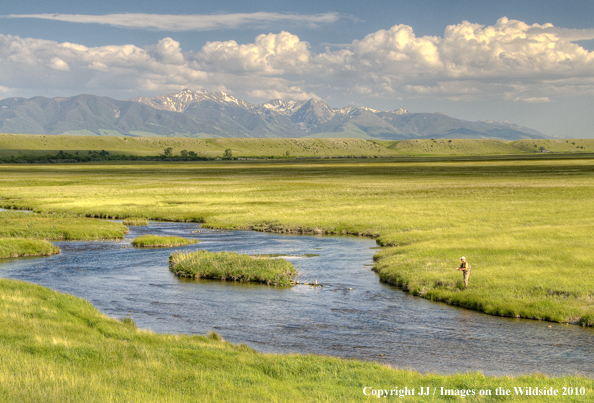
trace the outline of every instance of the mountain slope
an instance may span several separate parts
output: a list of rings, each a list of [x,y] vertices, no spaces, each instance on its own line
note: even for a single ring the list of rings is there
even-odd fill
[[[123,101],[91,95],[82,95],[66,98],[11,98],[0,101],[0,132],[39,134],[79,134],[100,135],[217,137],[293,138],[312,137],[349,137],[390,140],[397,140],[421,138],[488,138],[514,140],[547,137],[537,131],[507,122],[492,122],[488,121],[470,122],[457,119],[438,113],[411,113],[402,109],[394,111],[379,111],[368,108],[349,106],[342,108],[333,108],[323,101],[314,99],[304,102],[285,101],[277,99],[258,105],[252,104],[222,92],[210,93],[204,90],[196,91],[184,90],[177,93],[152,98],[138,97]]]

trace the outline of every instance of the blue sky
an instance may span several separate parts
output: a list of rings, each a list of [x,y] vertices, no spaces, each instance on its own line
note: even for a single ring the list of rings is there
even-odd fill
[[[512,121],[554,135],[594,138],[594,1],[580,1],[390,1],[316,1],[286,2],[282,1],[220,2],[170,1],[24,1],[4,3],[0,12],[0,98],[42,95],[50,97],[89,93],[123,99],[139,95],[154,96],[187,88],[223,91],[257,104],[273,98],[301,100],[316,97],[336,108],[350,104],[384,110],[404,108],[412,112],[442,112],[459,119]]]

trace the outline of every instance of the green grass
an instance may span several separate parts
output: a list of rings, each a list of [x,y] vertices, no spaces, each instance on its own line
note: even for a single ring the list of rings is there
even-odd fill
[[[64,240],[68,241],[79,240],[97,240],[122,239],[128,231],[126,227],[120,224],[106,221],[77,217],[67,213],[55,214],[45,214],[29,213],[13,211],[0,211],[0,238],[7,238],[14,237],[53,240]]]
[[[594,314],[593,244],[594,221],[589,211],[594,210],[594,166],[589,158],[564,160],[530,160],[405,162],[399,160],[231,161],[192,163],[0,165],[0,205],[101,217],[145,216],[149,219],[202,222],[208,227],[310,234],[351,234],[378,237],[378,242],[385,246],[377,256],[375,269],[383,280],[396,284],[420,296],[492,314],[575,323],[589,323]],[[463,254],[473,266],[469,289],[460,291],[461,274],[454,270]]]
[[[257,353],[245,345],[235,345],[221,340],[218,335],[198,336],[158,334],[138,329],[130,319],[116,320],[108,318],[99,312],[87,301],[39,286],[12,280],[0,280],[0,402],[188,402],[335,402],[378,401],[376,397],[364,397],[362,388],[415,388],[418,395],[420,387],[459,389],[488,389],[493,391],[498,387],[511,390],[521,386],[562,388],[567,387],[584,387],[586,396],[530,397],[530,402],[582,402],[591,398],[594,392],[594,380],[576,376],[551,378],[541,375],[510,377],[490,377],[478,373],[450,375],[420,374],[413,371],[392,369],[376,363],[308,355],[281,355]],[[424,402],[449,401],[488,401],[496,399],[433,397],[414,397],[405,400]],[[515,395],[497,401],[516,401]]]
[[[123,225],[132,226],[146,226],[148,225],[148,221],[146,218],[132,217],[128,217],[123,220]]]
[[[200,241],[193,239],[189,239],[181,237],[173,236],[162,236],[147,234],[148,235],[143,235],[136,238],[132,241],[132,245],[136,247],[146,248],[167,247],[173,247],[184,246],[198,243]]]
[[[144,156],[156,156],[164,152],[165,148],[172,147],[174,156],[179,156],[182,150],[193,151],[199,156],[208,157],[222,157],[226,149],[231,149],[234,157],[286,156],[287,151],[291,157],[318,156],[357,156],[392,155],[394,152],[371,141],[356,138],[348,139],[326,138],[322,139],[242,138],[231,138],[205,139],[176,137],[172,138],[156,137],[136,137],[48,135],[0,134],[0,157],[30,155],[57,154],[60,150],[71,153],[86,154],[90,151],[99,151],[104,150],[112,154],[122,154]]]
[[[169,269],[177,276],[183,277],[213,279],[225,281],[256,282],[270,285],[285,286],[291,285],[297,272],[293,265],[286,260],[266,257],[257,257],[231,252],[210,252],[203,250],[187,253],[179,252],[173,253],[169,258]]]
[[[0,238],[0,258],[11,258],[35,256],[47,256],[60,253],[60,249],[49,242],[44,240],[40,240],[19,238]]]
[[[127,137],[76,135],[40,135],[0,134],[0,157],[39,155],[55,155],[60,151],[85,155],[90,151],[106,151],[115,155],[157,156],[163,153],[165,148],[172,147],[174,156],[179,156],[182,150],[195,152],[198,156],[211,158],[222,157],[226,149],[231,149],[234,157],[260,157],[269,156],[286,157],[288,152],[290,157],[318,157],[361,156],[372,157],[425,155],[430,156],[521,154],[539,153],[540,146],[551,152],[566,153],[594,153],[594,139],[534,140],[506,141],[484,139],[480,140],[460,139],[421,139],[396,141],[366,140],[359,138],[336,138],[337,133],[324,133],[316,134],[316,138],[213,138],[155,137]],[[358,137],[362,133],[352,133]]]
[[[40,214],[32,212],[6,211],[0,211],[0,258],[36,256],[46,256],[59,253],[60,249],[46,240],[90,240],[121,239],[128,230],[124,226],[115,223],[78,217],[68,213],[48,214]]]

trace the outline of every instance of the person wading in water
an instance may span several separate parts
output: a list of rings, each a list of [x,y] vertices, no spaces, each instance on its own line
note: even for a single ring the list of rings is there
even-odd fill
[[[463,272],[464,288],[467,288],[470,274],[470,266],[468,262],[466,261],[465,257],[460,257],[461,263],[457,270]]]

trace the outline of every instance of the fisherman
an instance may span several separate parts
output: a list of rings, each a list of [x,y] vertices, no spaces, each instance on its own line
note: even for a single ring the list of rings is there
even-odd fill
[[[460,266],[456,269],[459,271],[463,271],[464,288],[467,288],[470,274],[470,270],[471,268],[465,257],[464,256],[460,258],[461,262]]]

